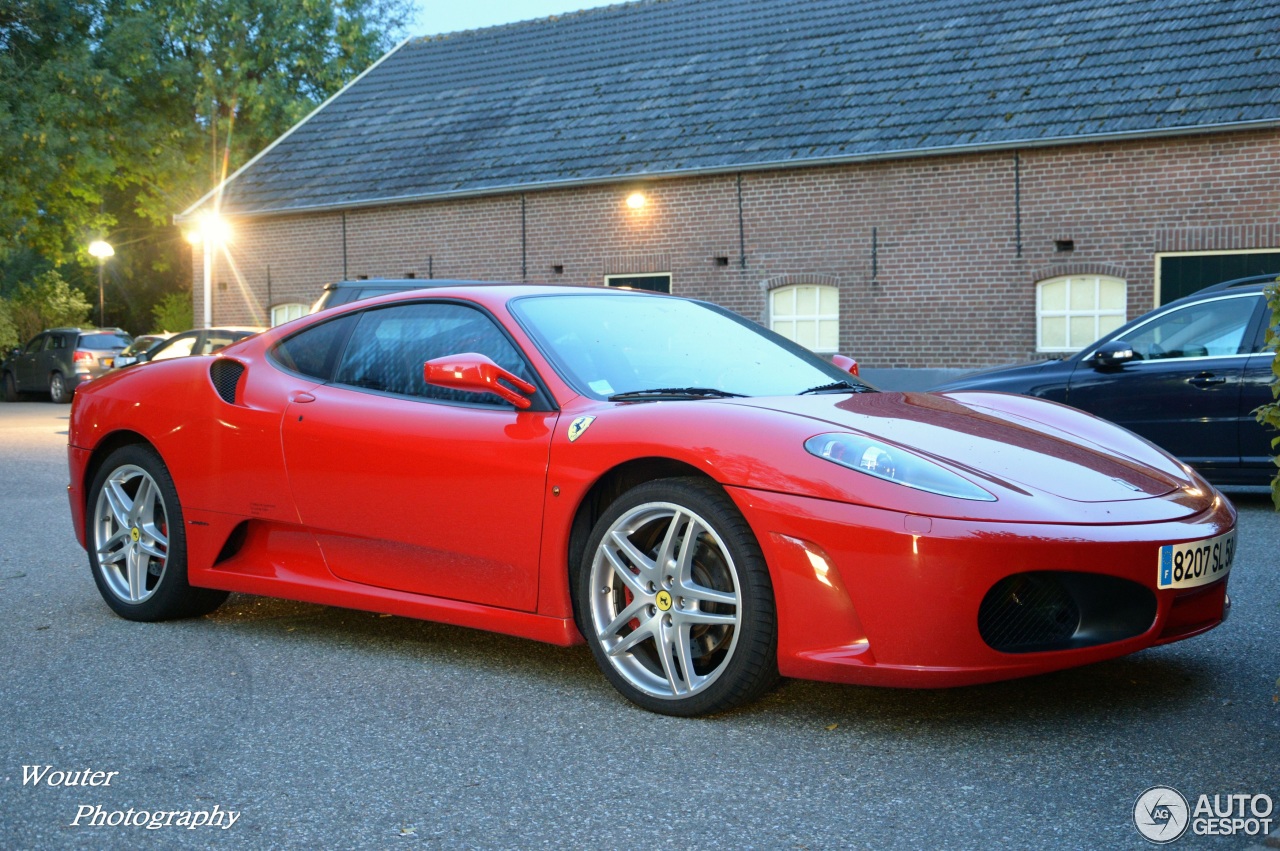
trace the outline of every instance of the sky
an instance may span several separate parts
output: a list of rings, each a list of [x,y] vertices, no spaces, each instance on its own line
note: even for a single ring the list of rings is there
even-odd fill
[[[409,34],[415,36],[431,35],[490,26],[545,17],[583,9],[612,4],[622,0],[465,0],[416,0],[417,16],[409,25]]]

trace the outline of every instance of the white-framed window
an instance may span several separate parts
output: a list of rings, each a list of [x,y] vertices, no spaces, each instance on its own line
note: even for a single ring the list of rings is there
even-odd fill
[[[1126,319],[1127,284],[1123,279],[1100,275],[1074,275],[1051,278],[1039,282],[1036,287],[1037,331],[1037,350],[1043,352],[1074,352],[1082,349],[1124,323]]]
[[[770,329],[816,352],[829,353],[837,352],[839,348],[839,292],[836,287],[827,285],[800,284],[780,287],[771,291],[769,297],[770,315]]]
[[[271,307],[271,326],[274,327],[288,321],[299,318],[307,314],[310,306],[300,303],[285,303]]]

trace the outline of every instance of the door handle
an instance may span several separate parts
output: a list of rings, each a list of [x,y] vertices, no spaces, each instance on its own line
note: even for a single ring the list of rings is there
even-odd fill
[[[297,403],[309,403],[315,401],[316,397],[311,393],[303,391],[292,393],[289,397],[290,402]]]
[[[1202,373],[1188,379],[1188,383],[1199,388],[1204,388],[1212,386],[1225,384],[1227,380],[1226,377],[1222,377],[1216,376],[1211,373]]]

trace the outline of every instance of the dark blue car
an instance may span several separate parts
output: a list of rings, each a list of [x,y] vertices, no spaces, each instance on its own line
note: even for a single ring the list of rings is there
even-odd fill
[[[1062,402],[1111,420],[1154,442],[1197,469],[1216,485],[1264,490],[1276,472],[1270,443],[1277,433],[1256,422],[1252,411],[1271,400],[1273,352],[1262,350],[1270,313],[1262,290],[1278,276],[1271,274],[1223,282],[1162,306],[1126,324],[1070,358],[984,371],[944,383],[934,390],[991,390],[1026,394]]]

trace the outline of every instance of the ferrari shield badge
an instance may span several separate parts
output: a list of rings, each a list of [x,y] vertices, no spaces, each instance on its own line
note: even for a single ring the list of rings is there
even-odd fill
[[[570,442],[576,441],[591,425],[595,421],[595,416],[582,416],[573,420],[570,425],[568,431],[568,438]]]

